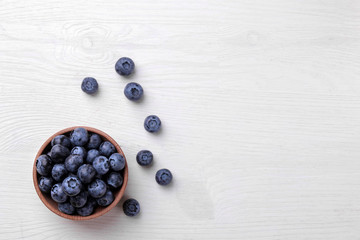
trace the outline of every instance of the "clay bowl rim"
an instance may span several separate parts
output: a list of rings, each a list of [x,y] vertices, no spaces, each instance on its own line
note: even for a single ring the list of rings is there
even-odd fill
[[[74,126],[72,127],[66,128],[57,132],[47,139],[40,148],[38,152],[34,161],[33,168],[33,180],[35,189],[40,199],[47,208],[56,214],[62,217],[67,219],[80,221],[83,220],[88,220],[96,218],[102,216],[108,212],[117,205],[123,196],[127,185],[128,179],[128,167],[127,163],[126,158],[121,148],[114,139],[104,132],[95,128],[84,126]],[[51,201],[56,202],[51,199],[47,199],[44,195],[45,195],[39,188],[36,167],[36,161],[38,157],[42,154],[47,154],[43,153],[46,148],[51,142],[51,141],[55,136],[68,133],[79,127],[85,128],[89,132],[95,133],[100,135],[104,139],[105,139],[113,144],[118,152],[123,155],[125,159],[124,178],[123,184],[120,190],[115,194],[115,198],[113,202],[108,206],[88,216],[70,215],[60,212],[57,207],[55,207],[48,202]]]

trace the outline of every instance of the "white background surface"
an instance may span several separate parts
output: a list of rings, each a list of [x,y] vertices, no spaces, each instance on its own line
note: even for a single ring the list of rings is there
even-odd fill
[[[360,2],[344,0],[268,1],[264,0],[232,1],[70,1],[4,1],[0,2],[0,211],[0,239],[268,239],[360,239]],[[120,205],[103,217],[87,222],[72,222],[51,213],[40,201],[34,190],[31,173],[35,155],[43,142],[54,132],[73,125],[88,125],[109,133],[121,146],[127,157],[130,174],[126,197],[135,197],[141,204],[141,214],[135,218],[125,217]],[[136,74],[130,79],[144,86],[145,98],[141,103],[130,102],[123,96],[123,87],[130,81],[116,74],[114,64],[121,55],[133,58],[136,64]],[[150,114],[156,114],[163,120],[162,134],[153,135],[143,130],[143,119]],[[80,91],[80,83],[85,76],[94,76],[100,84],[100,94],[94,98]],[[164,167],[171,169],[174,175],[173,185],[166,188],[158,186],[153,178],[156,170]],[[149,149],[155,154],[155,164],[149,170],[136,165],[135,155],[141,149]]]

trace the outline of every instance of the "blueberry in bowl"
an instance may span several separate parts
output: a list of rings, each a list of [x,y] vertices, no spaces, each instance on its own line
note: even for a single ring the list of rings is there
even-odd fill
[[[41,147],[36,156],[33,167],[33,180],[35,189],[40,199],[48,209],[60,216],[72,220],[89,220],[100,216],[108,212],[119,202],[123,195],[128,181],[128,169],[125,157],[119,145],[107,134],[97,129],[89,127],[72,127],[60,131],[51,136]]]

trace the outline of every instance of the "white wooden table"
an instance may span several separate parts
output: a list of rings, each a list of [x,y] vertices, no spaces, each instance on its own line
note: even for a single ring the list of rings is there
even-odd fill
[[[186,0],[166,1],[80,1],[64,0],[55,2],[42,0],[2,1],[0,8],[0,239],[206,239],[303,240],[360,239],[360,2],[355,0],[195,1]],[[35,192],[32,181],[32,165],[37,151],[43,142],[56,131],[73,125],[86,125],[101,129],[114,137],[122,147],[128,160],[130,176],[126,196],[136,198],[141,203],[141,214],[135,218],[125,217],[120,204],[105,216],[86,222],[72,222],[51,213],[41,202]],[[121,77],[114,70],[115,61],[122,56],[134,58],[137,73],[129,80]],[[140,82],[146,92],[142,103],[129,102],[123,95],[123,88],[130,81]],[[148,134],[143,127],[143,120],[149,114],[157,114],[163,121],[163,131],[158,135]],[[81,80],[87,76],[96,77],[100,86],[100,94],[94,98],[85,94],[80,89]],[[156,170],[164,167],[171,169],[174,175],[173,185],[166,188],[158,186],[153,178]],[[135,161],[136,152],[147,148],[155,154],[155,164],[149,169],[141,168]]]

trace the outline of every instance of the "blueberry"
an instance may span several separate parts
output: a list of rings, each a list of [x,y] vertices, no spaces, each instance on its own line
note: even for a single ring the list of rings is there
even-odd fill
[[[112,172],[108,175],[107,180],[107,184],[112,187],[115,188],[117,188],[121,186],[123,182],[123,179],[120,173],[116,172]]]
[[[99,179],[95,179],[92,183],[88,185],[88,191],[90,195],[91,196],[95,198],[99,198],[103,196],[105,193],[107,189],[105,182]]]
[[[83,207],[86,203],[87,201],[88,193],[85,191],[81,192],[78,195],[70,197],[70,201],[71,205],[77,208]]]
[[[53,180],[51,177],[46,177],[42,176],[41,178],[40,176],[39,183],[39,187],[42,192],[48,193],[50,192],[54,181]]]
[[[87,153],[84,147],[77,146],[75,147],[71,150],[71,154],[76,155],[81,155],[85,160]]]
[[[111,169],[115,171],[119,171],[123,169],[125,166],[125,159],[121,154],[117,153],[113,153],[109,158],[110,164]]]
[[[144,122],[144,128],[149,132],[157,132],[159,131],[161,126],[161,122],[159,118],[155,115],[151,115],[147,117],[146,118]]]
[[[127,57],[122,57],[116,62],[115,67],[116,72],[120,75],[126,75],[124,76],[130,75],[133,71],[135,67],[133,60]]]
[[[130,216],[136,216],[140,211],[140,205],[138,201],[134,199],[129,199],[125,201],[123,205],[123,210],[125,214],[125,215]]]
[[[55,181],[59,182],[63,180],[67,175],[68,173],[66,169],[64,164],[55,164],[52,169],[51,174]]]
[[[52,147],[51,152],[51,158],[54,162],[59,163],[64,161],[64,159],[70,155],[70,152],[68,148],[63,146],[64,145],[56,144]]]
[[[115,146],[110,142],[108,141],[106,141],[102,143],[99,148],[100,154],[104,156],[108,157],[112,154],[116,152]]]
[[[78,168],[77,174],[78,178],[83,182],[81,183],[87,184],[91,182],[94,178],[96,174],[96,172],[92,165],[88,164],[84,164]]]
[[[58,210],[66,214],[71,215],[75,213],[75,207],[74,207],[68,202],[64,202],[66,203],[59,203],[58,206]]]
[[[92,214],[94,210],[94,206],[95,207],[93,203],[89,201],[83,206],[84,207],[78,208],[76,209],[77,213],[81,216],[88,216]]]
[[[86,162],[92,164],[95,158],[99,156],[100,156],[100,152],[96,149],[92,149],[88,151],[86,159]]]
[[[96,79],[91,77],[87,77],[83,79],[81,87],[82,91],[88,94],[93,94],[97,92],[98,90],[98,84]]]
[[[66,195],[70,196],[74,196],[80,193],[80,192],[82,188],[82,184],[79,178],[70,176],[66,178],[65,178],[62,183],[63,189]]]
[[[89,141],[86,147],[88,148],[86,149],[95,149],[99,148],[100,145],[102,141],[101,137],[97,134],[93,133],[91,136],[90,134]]]
[[[143,90],[142,86],[139,84],[134,82],[130,82],[132,83],[129,83],[125,86],[124,91],[125,96],[130,100],[134,101],[138,101],[142,96],[144,91]]]
[[[97,156],[93,162],[93,166],[98,174],[100,175],[104,175],[105,174],[109,171],[110,167],[110,163],[108,159],[106,157],[102,156]]]
[[[50,174],[52,167],[52,162],[50,157],[46,155],[40,155],[37,160],[36,163],[36,167],[37,171],[40,175],[47,176],[49,174]]]
[[[59,144],[67,148],[71,148],[71,142],[69,138],[67,136],[63,135],[58,135],[53,138],[51,142],[51,146],[53,146],[57,144]]]
[[[59,203],[61,203],[65,202],[68,198],[68,197],[65,193],[61,183],[54,184],[51,190],[51,198],[55,201]]]
[[[73,145],[78,146],[83,146],[87,143],[89,139],[87,130],[83,128],[75,128],[71,134],[70,139]]]
[[[79,155],[70,155],[70,156],[66,158],[65,162],[65,166],[67,170],[68,171],[72,173],[76,173],[78,169],[83,163],[83,158]]]
[[[161,185],[168,185],[172,180],[172,173],[167,169],[161,169],[157,171],[155,178],[157,183]]]
[[[113,193],[109,190],[107,190],[104,196],[101,197],[97,199],[97,201],[98,205],[99,205],[104,207],[109,205],[113,202],[114,198],[114,197]]]
[[[89,195],[88,196],[87,200],[88,198],[87,203],[88,203],[94,207],[95,207],[97,206],[97,202],[94,198]]]
[[[153,156],[152,152],[151,152],[148,150],[143,150],[139,152],[138,153],[136,157],[137,161],[137,163],[142,166],[147,166],[151,164],[153,160]]]

